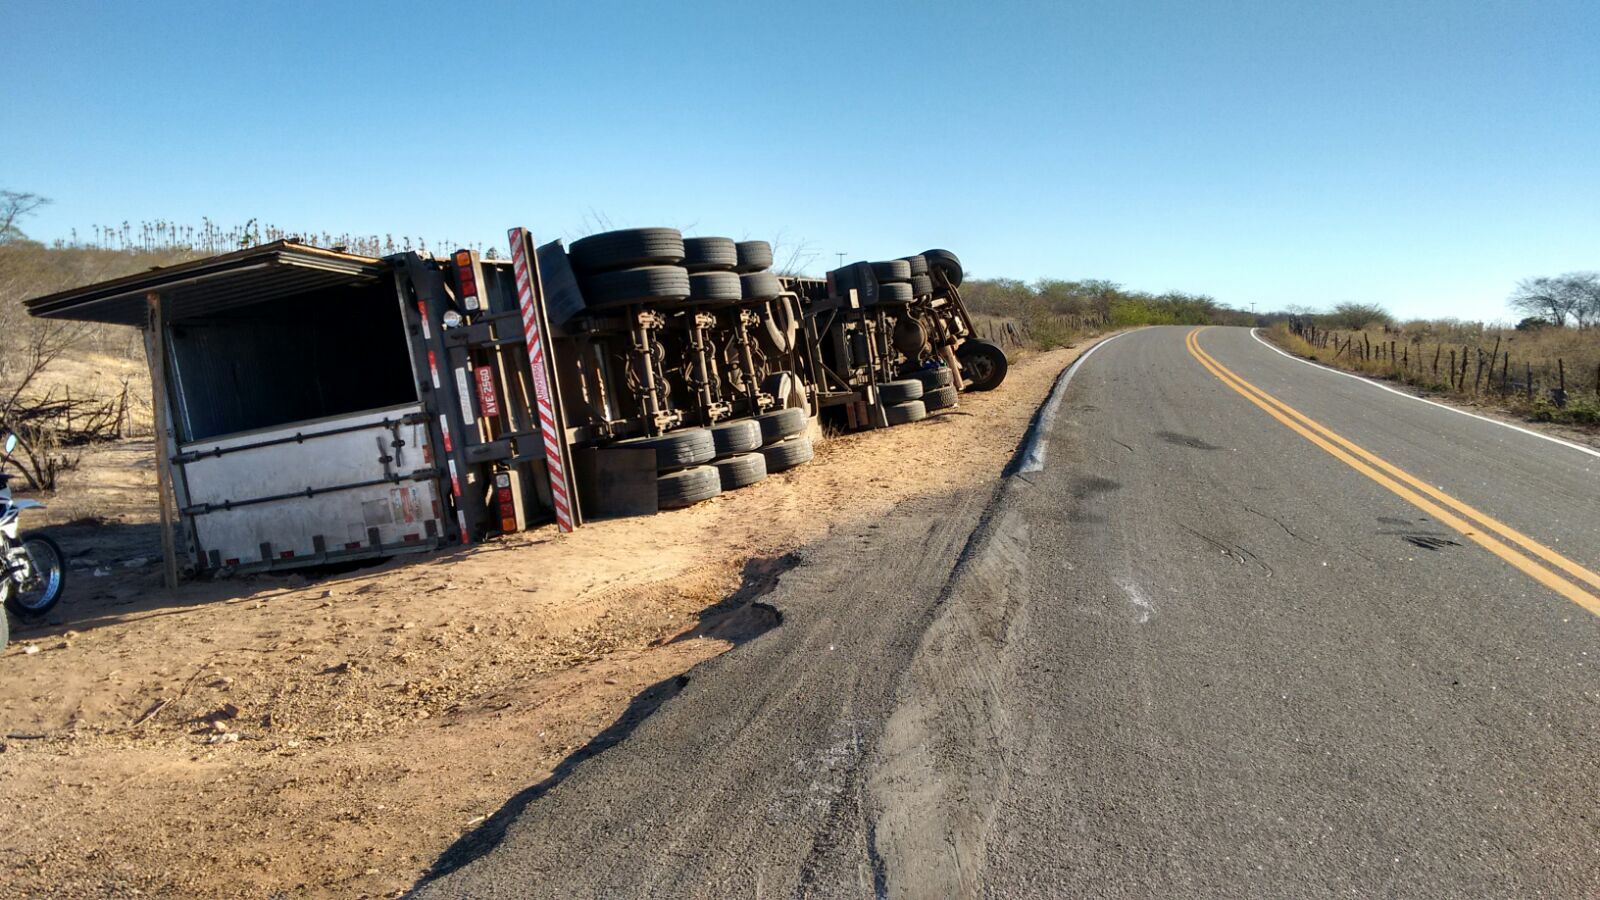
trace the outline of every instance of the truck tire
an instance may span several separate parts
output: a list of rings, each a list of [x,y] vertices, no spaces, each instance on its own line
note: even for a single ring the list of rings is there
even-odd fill
[[[958,404],[958,393],[952,384],[934,388],[925,392],[922,401],[927,412],[953,407]]]
[[[776,275],[770,272],[754,272],[740,275],[743,302],[762,301],[768,301],[777,298],[782,292],[782,287]]]
[[[685,253],[682,264],[690,273],[717,271],[731,272],[737,267],[738,255],[735,243],[732,239],[721,237],[696,237],[683,239]]]
[[[931,296],[934,291],[934,284],[932,278],[926,274],[917,274],[912,276],[909,283],[915,296],[922,297]]]
[[[940,249],[935,249],[922,252],[931,274],[935,270],[942,271],[952,286],[959,286],[963,279],[963,271],[959,258],[952,252]]]
[[[664,472],[709,463],[716,455],[715,442],[710,430],[703,428],[690,428],[667,433],[656,437],[635,438],[616,442],[613,446],[628,449],[652,449],[656,451],[657,471]]]
[[[878,387],[880,402],[887,404],[896,404],[920,399],[924,392],[924,386],[922,381],[912,378],[881,383]]]
[[[808,462],[813,458],[814,448],[808,436],[797,436],[763,446],[759,451],[765,458],[767,473],[780,472]]]
[[[711,464],[719,473],[721,490],[727,491],[750,485],[763,480],[767,475],[767,458],[761,452],[746,452],[715,461]]]
[[[808,419],[804,410],[795,408],[786,408],[758,415],[755,419],[761,430],[763,444],[771,444],[789,437],[803,434],[808,426]]]
[[[735,271],[741,274],[745,274],[763,271],[771,268],[773,261],[772,247],[768,241],[745,241],[736,243],[737,260]]]
[[[1005,379],[1008,369],[1008,361],[1003,350],[993,343],[978,339],[968,339],[957,348],[956,356],[962,367],[962,372],[968,391],[986,391],[995,389]]]
[[[891,426],[905,424],[925,419],[927,414],[925,405],[922,400],[911,400],[905,402],[890,404],[885,407],[886,415],[888,422]]]
[[[746,418],[723,422],[710,428],[717,457],[726,457],[756,450],[763,442],[761,425],[753,419]]]
[[[736,303],[742,299],[742,290],[739,276],[731,271],[702,271],[690,273],[688,277],[690,286],[689,301],[697,303]]]
[[[888,282],[878,284],[878,304],[902,305],[911,303],[916,298],[911,284],[904,282]]]
[[[949,368],[944,366],[939,366],[932,368],[925,368],[912,373],[911,377],[915,378],[923,384],[924,394],[936,389],[953,385],[953,375]]]
[[[928,275],[928,264],[925,256],[917,255],[901,258],[909,264],[910,268],[910,273],[913,278],[920,275]]]
[[[912,274],[910,263],[903,259],[897,259],[871,263],[872,270],[880,285],[887,283],[908,282]]]
[[[594,274],[584,279],[581,286],[586,305],[591,308],[604,309],[635,303],[681,301],[691,296],[689,274],[679,266],[649,266]]]
[[[700,465],[662,474],[658,478],[658,507],[663,510],[685,507],[716,496],[721,493],[721,481],[718,469],[709,465]]]
[[[573,242],[568,251],[574,269],[581,274],[590,274],[621,269],[681,263],[685,255],[684,242],[680,231],[668,228],[640,228],[606,232],[585,237]]]
[[[770,395],[778,402],[778,408],[792,408],[802,410],[809,418],[810,414],[810,403],[804,383],[794,372],[780,371],[770,375],[761,382],[761,390]]]

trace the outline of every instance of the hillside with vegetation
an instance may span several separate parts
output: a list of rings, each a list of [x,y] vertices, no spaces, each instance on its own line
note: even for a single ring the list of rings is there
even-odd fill
[[[1590,430],[1600,430],[1600,277],[1592,273],[1573,273],[1565,276],[1528,279],[1507,299],[1510,308],[1523,317],[1514,325],[1447,319],[1398,321],[1379,305],[1344,303],[1323,314],[1300,313],[1283,317],[1265,332],[1275,343],[1303,357],[1349,371],[1396,382],[1462,402],[1501,409],[1529,420],[1560,423]]]

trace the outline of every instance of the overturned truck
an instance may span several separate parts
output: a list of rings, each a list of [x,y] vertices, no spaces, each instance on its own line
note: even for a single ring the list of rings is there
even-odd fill
[[[469,543],[551,521],[568,531],[590,518],[647,513],[700,501],[809,461],[824,418],[848,430],[903,424],[955,405],[959,389],[991,390],[1005,375],[1005,355],[976,339],[959,292],[961,265],[947,250],[840,268],[823,279],[779,277],[766,242],[684,237],[673,229],[634,229],[539,245],[521,228],[511,230],[509,259],[494,259],[463,249],[443,258],[412,251],[379,259],[281,241],[28,300],[34,315],[142,327],[152,373],[162,517],[168,576],[304,567]]]

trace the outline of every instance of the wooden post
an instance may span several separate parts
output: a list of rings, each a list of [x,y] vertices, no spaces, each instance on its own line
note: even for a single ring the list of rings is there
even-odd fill
[[[1452,388],[1456,388],[1455,364],[1456,352],[1452,347],[1450,358],[1449,368],[1450,378],[1450,384]]]
[[[1436,353],[1432,363],[1432,372],[1435,377],[1437,376],[1438,365],[1440,360],[1440,356],[1442,352],[1442,344],[1440,345],[1436,345]]]
[[[1526,392],[1527,398],[1531,401],[1534,396],[1534,389],[1531,366],[1531,361],[1525,361],[1526,381]]]
[[[178,576],[175,525],[176,514],[172,493],[172,452],[170,447],[171,429],[170,411],[166,377],[165,317],[160,292],[150,291],[146,296],[148,307],[146,335],[146,347],[151,371],[157,465],[158,492],[165,581],[168,590],[177,588]]]
[[[1558,357],[1558,386],[1561,392],[1565,394],[1566,390],[1564,368],[1564,360]]]

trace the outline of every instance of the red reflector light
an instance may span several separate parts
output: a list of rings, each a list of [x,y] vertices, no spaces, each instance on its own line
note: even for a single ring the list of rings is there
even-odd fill
[[[517,523],[515,518],[509,517],[507,518],[503,518],[501,524],[502,531],[507,532],[513,532],[517,530]]]

